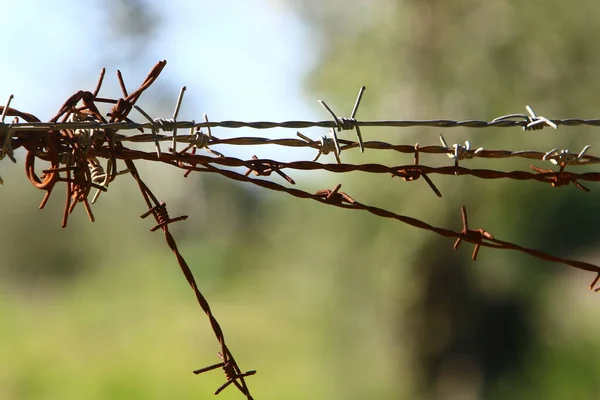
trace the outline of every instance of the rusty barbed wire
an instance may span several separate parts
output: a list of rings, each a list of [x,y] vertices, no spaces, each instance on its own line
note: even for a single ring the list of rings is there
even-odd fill
[[[221,139],[213,135],[209,137],[200,131],[200,127],[193,128],[195,132],[187,135],[141,134],[129,136],[116,133],[114,138],[116,142],[128,143],[171,142],[176,138],[177,143],[182,143],[201,148],[208,148],[214,145],[252,146],[263,145],[273,145],[298,148],[313,148],[325,155],[332,151],[331,145],[328,141],[327,136],[322,136],[320,141],[312,140],[298,131],[297,135],[302,139],[289,138],[237,137]],[[456,144],[452,146],[428,145],[420,146],[419,152],[434,155],[442,154],[453,155],[458,147],[461,154],[460,159],[473,159],[477,158],[488,159],[521,158],[535,160],[550,160],[558,158],[566,153],[573,158],[569,165],[576,166],[600,163],[600,157],[585,154],[591,145],[585,145],[583,153],[578,157],[575,153],[571,154],[568,149],[564,150],[554,149],[547,151],[525,150],[492,150],[481,148],[471,150],[461,145]],[[414,153],[415,145],[395,144],[379,141],[363,141],[364,149],[381,150],[389,150],[407,154]],[[360,143],[349,140],[339,139],[340,147],[340,152],[360,147]],[[65,123],[75,129],[91,129],[97,124],[89,124],[83,125],[77,122]],[[21,137],[24,132],[14,134],[15,138]],[[108,123],[103,126],[117,126]],[[148,124],[136,124],[143,127]],[[27,131],[29,135],[33,132]]]
[[[183,170],[185,178],[192,172],[216,173],[226,178],[255,185],[265,189],[282,192],[298,198],[311,199],[327,205],[366,212],[455,239],[454,250],[464,241],[474,245],[472,259],[476,261],[481,247],[518,251],[540,259],[596,273],[589,288],[599,292],[600,267],[581,261],[567,259],[498,239],[484,229],[469,229],[465,205],[461,209],[463,230],[457,231],[433,226],[418,219],[362,203],[341,190],[341,183],[332,189],[322,189],[313,193],[252,176],[267,177],[274,173],[291,185],[297,184],[288,173],[295,170],[304,171],[320,170],[335,173],[364,172],[374,174],[388,174],[408,182],[423,178],[438,198],[442,196],[429,175],[473,176],[482,179],[508,179],[537,181],[555,186],[572,184],[585,191],[590,191],[578,181],[600,181],[600,172],[573,173],[565,168],[600,163],[600,158],[586,154],[590,144],[577,153],[555,148],[545,151],[523,150],[491,150],[473,146],[468,142],[449,145],[440,134],[441,145],[405,145],[364,139],[359,127],[434,127],[439,128],[462,127],[478,128],[499,127],[521,127],[525,130],[537,130],[548,127],[587,125],[600,127],[600,119],[572,119],[552,120],[538,115],[527,105],[528,114],[509,114],[490,121],[406,120],[359,121],[355,117],[366,87],[361,87],[350,117],[339,117],[324,101],[320,102],[333,119],[328,121],[243,122],[239,121],[209,121],[205,114],[202,122],[177,120],[186,87],[181,88],[171,119],[153,118],[137,104],[142,93],[152,85],[166,65],[166,60],[155,65],[137,89],[129,94],[121,73],[117,70],[117,77],[123,96],[115,99],[98,96],[106,72],[102,70],[94,91],[78,91],[64,102],[57,114],[47,122],[10,107],[13,95],[0,110],[0,160],[6,157],[15,162],[14,152],[20,148],[25,149],[25,168],[27,177],[35,187],[45,192],[39,207],[43,209],[58,182],[66,185],[66,196],[61,225],[66,228],[69,216],[81,202],[89,219],[95,221],[91,207],[117,176],[130,174],[136,182],[147,206],[142,218],[152,215],[157,223],[150,231],[161,230],[200,306],[207,316],[220,347],[218,355],[222,362],[192,371],[197,374],[221,368],[225,374],[226,382],[216,390],[216,395],[232,384],[248,399],[253,399],[244,378],[255,374],[254,369],[243,373],[228,347],[222,330],[169,230],[170,223],[185,220],[188,216],[170,217],[165,203],[159,200],[142,180],[135,164],[139,160],[163,163]],[[260,144],[314,149],[317,155],[310,161],[280,161],[253,156],[247,160],[226,155],[211,148],[216,145],[255,146]],[[328,128],[329,132],[316,141],[298,131],[295,138],[238,137],[221,139],[212,134],[211,127],[230,128],[248,127],[257,129],[286,128],[300,129],[313,127]],[[389,165],[374,163],[357,164],[342,162],[340,153],[353,149],[388,150],[413,155],[413,164]],[[467,168],[463,164],[472,159],[499,159],[513,157],[529,159],[553,164],[557,170],[531,165],[531,171],[503,171]],[[422,164],[419,156],[423,153],[434,155],[446,154],[452,165],[434,167]],[[128,149],[127,143],[154,143],[155,151]],[[340,138],[338,132],[355,129],[357,141]],[[129,116],[135,108],[148,122],[140,123],[132,121]],[[334,154],[335,163],[318,162],[319,157]],[[36,173],[36,159],[44,161],[50,166]],[[112,106],[104,117],[98,107],[101,102]],[[160,146],[167,140],[172,146],[165,152]],[[125,135],[119,131],[140,130],[138,134]],[[88,199],[92,189],[97,189],[90,203]],[[13,117],[13,122],[5,123],[5,117]],[[189,134],[181,134],[178,130],[188,129]],[[243,174],[233,169],[244,168]]]
[[[562,258],[537,250],[528,248],[495,238],[484,229],[469,230],[467,224],[466,209],[463,205],[461,209],[463,221],[463,229],[459,232],[433,226],[415,218],[398,214],[384,209],[364,204],[357,201],[345,192],[340,192],[341,184],[337,185],[333,190],[327,189],[320,190],[312,194],[302,190],[288,187],[273,182],[260,179],[253,179],[230,170],[220,169],[207,164],[206,168],[189,167],[192,171],[216,173],[237,181],[247,182],[267,189],[286,193],[294,197],[306,199],[312,199],[327,204],[347,209],[363,210],[380,217],[394,219],[413,227],[433,232],[444,237],[457,239],[454,246],[455,251],[462,240],[476,245],[472,258],[475,262],[478,254],[479,247],[483,246],[492,248],[519,251],[543,260],[564,264],[585,271],[600,273],[600,266],[581,261]],[[593,288],[599,278],[595,278],[589,288]],[[595,291],[600,291],[598,286]]]
[[[250,146],[265,145],[273,145],[298,148],[309,148],[320,150],[327,147],[327,151],[322,151],[325,156],[331,149],[330,145],[323,145],[323,137],[326,141],[328,136],[322,136],[320,141],[312,140],[298,131],[297,135],[302,139],[288,138],[238,137],[221,139],[213,135],[204,137],[205,142],[200,147],[206,147],[214,145]],[[555,148],[549,151],[521,150],[488,150],[480,148],[471,150],[463,150],[469,159],[478,158],[489,159],[522,158],[536,160],[552,159],[558,156],[553,154],[548,155],[549,152],[558,152],[563,151]],[[414,145],[396,144],[379,141],[363,141],[364,149],[381,150],[389,150],[407,154],[415,153]],[[156,135],[140,134],[131,136],[117,135],[114,140],[121,142],[144,143],[156,140],[160,142],[173,140],[171,135]],[[434,155],[455,153],[452,146],[448,147],[437,145],[426,145],[419,148],[420,152]],[[574,160],[570,165],[576,166],[600,163],[600,157],[588,155],[584,152],[582,156]],[[341,152],[355,148],[359,148],[360,144],[351,140],[339,139]],[[181,135],[177,137],[177,142],[192,144],[198,140],[198,133],[191,135]]]
[[[171,219],[164,202],[160,202],[140,177],[133,159],[121,159],[127,167],[125,171],[118,171],[117,154],[124,148],[122,141],[116,141],[116,129],[91,127],[89,122],[107,125],[130,122],[128,115],[141,95],[156,79],[166,64],[166,60],[157,63],[137,90],[129,94],[119,70],[117,76],[124,96],[118,99],[99,98],[98,94],[105,74],[103,69],[94,92],[78,91],[65,102],[50,122],[72,124],[68,127],[60,129],[15,131],[12,125],[3,124],[1,130],[6,136],[0,139],[3,144],[1,156],[8,155],[14,162],[13,151],[22,146],[26,151],[25,164],[27,176],[34,186],[46,192],[39,208],[44,207],[58,181],[66,183],[67,193],[62,222],[63,227],[67,227],[68,217],[79,202],[83,203],[90,220],[95,221],[88,198],[91,189],[96,188],[100,191],[107,191],[107,186],[117,175],[128,173],[135,179],[148,208],[141,218],[152,215],[157,223],[150,231],[162,229],[169,248],[173,251],[181,270],[193,291],[200,306],[207,316],[221,348],[218,354],[224,361],[216,367],[222,367],[228,381],[214,393],[219,393],[232,383],[249,399],[253,399],[244,378],[253,374],[257,371],[242,372],[228,347],[222,330],[211,310],[208,302],[201,292],[189,267],[178,249],[174,238],[168,228],[169,224],[186,219],[187,215]],[[30,123],[40,122],[37,118],[9,107],[12,96],[6,106],[2,108],[2,115],[18,117]],[[107,119],[99,113],[96,102],[113,104]],[[39,177],[35,170],[35,162],[37,158],[50,163],[50,168],[45,169]],[[101,166],[98,157],[108,159],[107,171]],[[97,152],[101,148],[106,151],[101,155]]]
[[[254,171],[258,168],[269,169],[273,171],[287,169],[307,171],[320,170],[337,173],[358,172],[363,172],[379,174],[389,174],[393,176],[407,177],[415,174],[466,175],[484,179],[497,179],[532,180],[552,184],[552,186],[560,186],[581,180],[588,181],[600,181],[600,172],[575,173],[564,171],[564,166],[557,171],[533,169],[534,172],[520,171],[500,171],[485,169],[471,169],[459,166],[432,167],[424,165],[407,165],[389,166],[375,163],[363,164],[327,164],[314,161],[296,161],[286,162],[267,159],[254,158],[250,160],[244,160],[234,157],[227,156],[219,157],[213,157],[197,154],[163,154],[159,157],[154,154],[138,150],[119,148],[116,152],[118,158],[138,160],[158,161],[167,163],[172,165],[177,162],[195,165],[215,164],[225,167],[244,167]],[[102,157],[109,154],[106,149],[100,148],[97,154]]]

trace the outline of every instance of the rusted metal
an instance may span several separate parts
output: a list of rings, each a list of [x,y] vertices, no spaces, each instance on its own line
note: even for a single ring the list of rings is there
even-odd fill
[[[475,244],[474,249],[472,255],[472,260],[476,261],[481,244],[483,239],[495,239],[490,233],[485,230],[480,228],[475,230],[470,230],[468,227],[468,222],[466,208],[464,205],[461,208],[461,212],[463,227],[462,231],[460,233],[461,237],[457,238],[453,247],[456,252],[462,240],[468,238],[468,241]]]
[[[577,187],[582,190],[586,192],[590,192],[590,189],[584,186],[578,182],[578,179],[585,179],[585,176],[579,177],[575,174],[569,174],[564,171],[565,166],[563,164],[557,172],[550,169],[543,169],[532,165],[531,168],[534,171],[540,174],[548,174],[548,181],[552,187],[556,187],[568,185],[572,183]]]
[[[384,218],[393,219],[413,227],[433,232],[444,237],[459,239],[480,246],[498,249],[511,250],[522,252],[539,259],[562,264],[578,269],[591,272],[600,273],[600,267],[591,263],[559,257],[545,252],[520,246],[516,244],[493,237],[489,233],[480,235],[465,234],[447,229],[434,226],[415,218],[399,214],[380,208],[361,203],[349,196],[349,201],[331,201],[326,199],[334,190],[325,189],[313,194],[294,188],[281,185],[271,181],[250,178],[230,170],[217,168],[208,164],[201,168],[188,168],[193,171],[215,173],[236,181],[247,182],[266,189],[286,193],[297,198],[310,199],[348,209],[367,211],[372,214]]]
[[[430,187],[438,197],[442,197],[441,193],[434,184],[429,177],[418,168],[419,160],[419,154],[420,148],[417,142],[414,147],[414,165],[417,166],[415,169],[401,169],[397,172],[392,174],[392,177],[396,176],[400,176],[403,180],[408,182],[418,180],[421,176],[425,180]]]
[[[357,203],[354,199],[344,192],[340,192],[341,184],[338,184],[333,190],[327,189],[318,190],[315,195],[325,200],[327,203],[335,205],[349,204],[353,205]]]
[[[252,171],[257,176],[267,176],[271,175],[271,173],[275,172],[284,179],[291,184],[295,184],[295,181],[290,177],[281,171],[280,168],[272,163],[261,161],[254,164],[251,168],[250,166],[248,170],[245,174],[247,177]],[[252,159],[255,160],[259,160],[257,156],[253,154]]]
[[[243,392],[247,390],[239,380],[241,379],[255,374],[256,370],[252,370],[242,373],[237,366],[237,365],[231,362],[231,358],[227,359],[220,351],[217,355],[223,362],[192,371],[196,375],[216,369],[222,368],[228,380],[213,393],[217,395],[232,383],[241,391]],[[252,398],[248,393],[247,398]]]

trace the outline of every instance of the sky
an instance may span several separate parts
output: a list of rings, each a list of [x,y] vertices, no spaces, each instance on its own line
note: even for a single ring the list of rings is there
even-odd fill
[[[3,28],[5,58],[0,65],[0,104],[12,93],[15,97],[11,107],[34,114],[43,120],[55,114],[64,100],[79,89],[93,90],[101,67],[107,66],[105,96],[118,97],[115,75],[116,68],[121,69],[130,87],[136,86],[158,60],[166,59],[168,63],[159,80],[166,82],[164,96],[174,100],[181,86],[186,85],[187,90],[179,119],[201,119],[204,112],[213,120],[229,119],[237,120],[326,119],[315,100],[307,98],[303,91],[303,80],[314,59],[314,50],[309,42],[307,29],[299,18],[277,1],[261,0],[188,1],[182,0],[154,1],[158,16],[156,35],[147,46],[148,54],[123,54],[132,50],[105,32],[108,24],[106,12],[101,10],[102,1],[56,0],[48,3],[32,0],[4,1],[0,2],[0,24]],[[140,99],[142,107],[152,102],[152,96],[160,96],[164,93],[149,92]],[[293,136],[296,132],[285,132]]]

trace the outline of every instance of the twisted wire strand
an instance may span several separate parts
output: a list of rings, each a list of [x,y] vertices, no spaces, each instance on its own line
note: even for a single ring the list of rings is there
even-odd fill
[[[433,232],[444,237],[460,239],[476,245],[498,249],[513,250],[525,253],[537,258],[552,262],[564,264],[582,270],[600,274],[600,267],[586,262],[558,257],[535,249],[528,248],[506,241],[494,238],[485,238],[482,240],[476,240],[460,232],[434,226],[415,218],[399,214],[377,207],[368,205],[355,201],[351,203],[338,203],[330,201],[322,196],[294,188],[284,186],[274,182],[261,179],[251,178],[230,170],[222,169],[210,165],[206,165],[202,168],[192,167],[188,169],[198,172],[205,172],[216,173],[237,181],[250,183],[274,191],[284,192],[294,197],[314,200],[326,204],[348,209],[363,210],[380,217],[394,219],[416,228]],[[177,166],[177,164],[172,162],[172,165]]]
[[[177,135],[177,141],[181,143],[196,144],[200,148],[216,145],[250,146],[267,145],[273,145],[298,148],[308,148],[321,150],[321,143],[317,141],[308,142],[304,140],[293,138],[278,138],[274,139],[261,137],[237,137],[222,139],[214,136],[210,137],[204,135],[200,136],[200,142],[197,134],[192,135]],[[466,158],[502,159],[509,158],[520,158],[543,161],[548,158],[548,152],[532,150],[482,150],[475,149],[464,151]],[[142,134],[127,136],[120,134],[115,134],[115,142],[147,143],[172,141],[173,136],[161,134]],[[406,154],[415,154],[415,145],[395,144],[382,141],[364,141],[364,148],[375,150],[388,150]],[[438,145],[419,146],[419,152],[429,154],[449,154],[454,149]],[[585,154],[580,158],[569,162],[569,166],[577,166],[600,163],[600,157]],[[359,143],[351,140],[339,139],[342,151],[359,148]],[[328,153],[324,150],[323,155]],[[327,146],[325,150],[330,150]]]
[[[162,154],[158,159],[155,153],[150,153],[139,150],[128,149],[121,147],[116,152],[117,158],[122,159],[160,161],[172,164],[184,163],[190,165],[200,164],[204,165],[213,164],[228,167],[243,167],[253,169],[258,165],[269,165],[276,169],[288,169],[308,171],[315,170],[323,170],[335,173],[362,172],[397,175],[405,171],[415,171],[425,174],[456,175],[468,175],[483,179],[499,179],[532,180],[553,184],[555,177],[559,176],[569,181],[583,180],[596,182],[600,181],[600,172],[575,173],[564,171],[537,172],[519,171],[500,171],[485,169],[471,169],[459,166],[453,166],[433,167],[425,165],[407,165],[389,166],[375,163],[361,164],[349,164],[345,163],[337,164],[327,164],[314,161],[299,161],[285,162],[267,159],[258,159],[244,160],[234,157],[227,156],[221,157],[213,157],[197,154]],[[109,152],[105,149],[98,149],[98,156],[105,157]],[[179,167],[185,169],[184,165]]]
[[[525,128],[531,123],[526,120],[516,120],[496,119],[491,121],[479,120],[460,120],[432,119],[430,120],[354,120],[352,127],[394,127],[398,128],[417,127],[452,128],[456,127],[477,128],[509,128],[518,127]],[[285,128],[295,129],[318,128],[335,128],[339,126],[335,121],[329,120],[316,121],[296,120],[276,122],[272,121],[245,121],[225,120],[204,122],[192,121],[169,121],[170,130],[176,128],[186,129],[193,128],[225,128],[232,129],[243,128],[262,129]],[[11,127],[17,135],[20,131],[41,131],[71,129],[99,129],[132,130],[156,128],[156,123],[139,123],[131,121],[105,122],[30,122],[10,123]],[[568,127],[583,126],[600,127],[600,119],[565,118],[548,120],[555,125]]]
[[[168,224],[188,218],[185,216],[174,218],[170,218],[167,211],[165,203],[159,201],[142,180],[132,160],[128,159],[125,162],[130,173],[136,181],[149,208],[148,212],[144,213],[141,217],[144,218],[150,215],[154,215],[157,225],[151,231],[162,229],[165,237],[165,241],[174,254],[182,272],[188,283],[194,292],[198,303],[209,319],[213,331],[221,347],[221,354],[224,362],[222,367],[226,373],[227,380],[226,385],[232,383],[245,395],[248,400],[253,400],[250,392],[245,382],[244,377],[255,373],[255,371],[250,371],[242,374],[234,358],[226,344],[224,334],[221,327],[214,315],[208,302],[200,290],[192,272],[185,259],[179,251],[175,240],[168,227]],[[236,371],[236,376],[232,378],[230,371]],[[224,385],[215,392],[216,395],[226,386]]]

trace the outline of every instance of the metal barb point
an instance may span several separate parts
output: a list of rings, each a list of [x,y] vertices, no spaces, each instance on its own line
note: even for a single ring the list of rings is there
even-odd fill
[[[452,159],[454,159],[454,165],[457,170],[455,171],[455,175],[458,175],[459,160],[470,159],[475,158],[478,154],[484,150],[484,148],[480,147],[475,150],[471,151],[471,143],[467,140],[465,141],[465,145],[463,145],[456,143],[449,147],[443,136],[440,133],[440,140],[443,146],[447,151],[447,156]]]
[[[461,213],[463,228],[460,233],[460,237],[457,238],[453,247],[456,252],[462,240],[464,239],[474,244],[475,246],[472,255],[472,260],[476,261],[483,239],[495,239],[490,233],[483,229],[470,230],[468,226],[468,220],[466,208],[463,204],[461,207]]]
[[[327,154],[333,151],[337,164],[342,164],[339,155],[339,145],[337,140],[337,136],[335,133],[335,129],[331,127],[330,132],[332,134],[332,138],[329,138],[325,135],[320,138],[320,152],[317,158],[321,154]]]
[[[323,100],[318,100],[319,102],[332,116],[336,125],[336,127],[335,128],[331,128],[330,133],[332,133],[337,155],[340,156],[338,155],[342,152],[341,151],[337,135],[336,130],[341,130],[341,129],[338,118],[335,114],[327,105]]]
[[[207,126],[207,134],[205,134],[197,127],[196,135],[197,139],[193,143],[193,154],[196,154],[196,149],[201,148],[205,148],[209,152],[214,155],[220,158],[226,157],[221,153],[208,147],[210,143],[213,138],[212,133],[210,126]],[[203,116],[205,123],[208,124],[209,122],[206,112]]]
[[[264,162],[254,163],[248,167],[248,171],[243,176],[248,177],[250,173],[254,172],[255,176],[268,176],[274,172],[291,184],[295,186],[295,181],[290,177],[281,171],[279,166],[273,164],[268,162]],[[260,160],[256,155],[252,155],[252,159],[256,161]]]
[[[528,119],[529,123],[523,127],[523,130],[537,130],[541,129],[546,125],[547,125],[557,130],[557,125],[553,122],[546,118],[541,116],[537,116],[533,110],[529,105],[526,105],[526,109],[530,115],[529,115]]]
[[[352,111],[350,118],[353,120],[355,120],[356,113],[359,106],[363,94],[366,89],[366,86],[362,86],[359,90],[358,96]],[[361,153],[364,153],[364,145],[359,125],[355,122],[354,125],[356,131]]]
[[[0,148],[0,161],[6,156],[10,158],[13,163],[16,163],[16,160],[13,155],[13,150],[11,146],[12,136],[12,131],[11,126],[4,123],[6,117],[11,103],[15,95],[10,94],[5,105],[1,116],[0,123],[0,127],[1,131],[4,135],[4,140]],[[4,184],[2,178],[0,178],[0,185]]]
[[[222,368],[225,374],[227,381],[214,391],[214,395],[218,395],[220,393],[230,385],[234,384],[248,399],[252,399],[243,378],[256,374],[257,370],[252,370],[242,373],[234,360],[230,357],[226,359],[222,352],[217,353],[222,362],[192,371],[196,375],[211,371],[220,368]]]
[[[335,125],[333,132],[333,135],[338,156],[341,152],[336,131],[356,129],[356,131],[360,149],[363,154],[364,152],[364,144],[360,130],[360,128],[355,118],[359,106],[364,92],[366,90],[366,86],[362,86],[359,90],[358,96],[353,108],[350,118],[338,118],[328,105],[322,100],[318,100],[321,105],[326,109],[333,118]]]
[[[183,86],[180,91],[173,114],[172,118],[173,124],[172,150],[172,153],[175,154],[177,153],[177,122],[176,122],[180,109],[185,91],[186,91],[186,86]]]
[[[438,197],[442,197],[442,195],[435,185],[427,175],[427,174],[421,171],[419,164],[420,147],[417,142],[414,147],[414,153],[413,168],[408,168],[403,170],[399,170],[397,173],[403,180],[408,182],[417,180],[422,177]],[[396,176],[396,174],[393,174],[392,177]]]
[[[318,149],[318,153],[312,161],[315,162],[319,159],[321,155],[326,155],[333,151],[337,163],[341,165],[341,161],[336,151],[335,146],[335,138],[331,138],[326,135],[321,136],[318,143],[315,141],[304,135],[298,131],[296,135],[302,139],[312,147],[316,147]]]
[[[156,122],[142,109],[138,105],[134,105],[134,108],[141,114],[152,124],[152,128],[151,128],[154,141],[156,149],[157,156],[160,160],[162,153],[160,145],[157,134],[158,133],[158,129],[156,126]]]
[[[0,122],[3,123],[4,123],[7,113],[14,96],[13,94],[10,94],[2,113]]]
[[[565,166],[576,163],[582,164],[580,161],[587,151],[592,145],[587,145],[577,154],[571,153],[569,149],[565,149],[559,150],[557,147],[545,153],[541,160],[550,161],[553,165]]]

